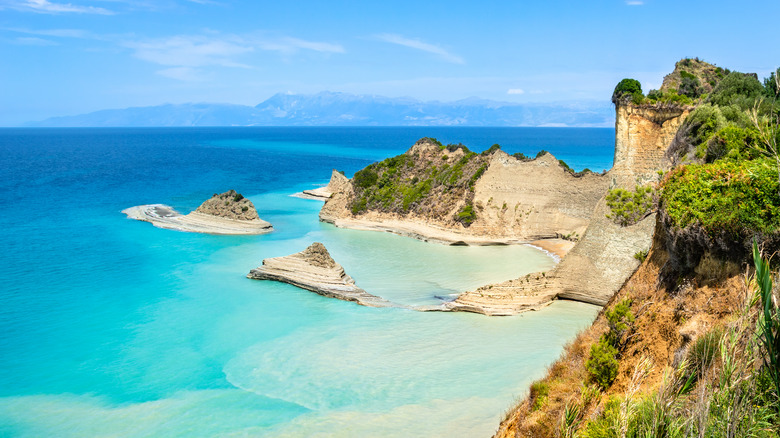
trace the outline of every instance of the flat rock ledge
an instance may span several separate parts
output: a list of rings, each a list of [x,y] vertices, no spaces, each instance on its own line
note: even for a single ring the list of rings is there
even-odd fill
[[[344,184],[349,184],[349,180],[341,173],[334,169],[331,176],[329,183],[325,186],[314,189],[304,190],[295,196],[307,199],[312,199],[326,201],[331,197],[333,193],[343,189]]]
[[[361,305],[371,307],[402,307],[375,295],[370,294],[355,285],[355,281],[345,273],[343,267],[334,261],[322,243],[315,242],[302,252],[282,257],[264,259],[261,266],[250,271],[247,277],[251,279],[280,281],[308,290],[327,297],[355,302]]]
[[[555,301],[562,290],[558,283],[558,279],[547,274],[533,273],[520,278],[481,287],[473,291],[463,293],[455,300],[444,305],[448,311],[458,311],[478,313],[490,316],[510,316],[529,311],[540,310]]]
[[[273,228],[270,223],[261,219],[245,220],[232,219],[198,212],[192,212],[184,216],[169,206],[161,204],[147,204],[128,208],[122,212],[132,219],[149,222],[156,227],[181,231],[223,235],[254,235],[272,232]]]

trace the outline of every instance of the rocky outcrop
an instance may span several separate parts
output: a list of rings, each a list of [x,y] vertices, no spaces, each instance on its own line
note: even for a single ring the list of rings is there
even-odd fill
[[[132,219],[148,222],[159,228],[190,232],[231,235],[254,234],[263,234],[273,231],[272,224],[260,219],[252,202],[231,189],[229,192],[214,195],[195,210],[187,215],[183,215],[171,207],[163,204],[149,204],[132,207],[121,211]]]
[[[372,307],[396,307],[393,303],[368,293],[357,286],[352,278],[346,274],[342,266],[334,261],[322,243],[315,242],[303,251],[288,256],[264,259],[261,266],[250,271],[247,277],[251,279],[281,281],[319,294],[328,297],[355,302],[361,305]]]
[[[234,190],[230,190],[221,194],[214,194],[211,198],[200,205],[194,212],[234,220],[245,221],[250,221],[259,219],[258,214],[252,202]]]
[[[593,209],[608,187],[610,181],[605,175],[590,173],[577,176],[566,170],[555,157],[548,153],[532,160],[521,160],[499,150],[477,155],[460,149],[448,150],[425,139],[419,141],[403,155],[392,159],[404,164],[386,171],[401,181],[416,181],[416,185],[405,189],[406,194],[426,190],[425,195],[409,203],[408,208],[370,209],[353,213],[358,189],[351,183],[342,185],[325,204],[320,213],[320,220],[342,227],[388,231],[424,240],[453,244],[496,244],[519,243],[546,238],[581,235],[588,225]],[[458,218],[466,206],[473,212],[474,220],[467,223]],[[462,166],[460,173],[444,174],[457,166]]]
[[[317,199],[325,201],[331,197],[333,193],[343,190],[344,186],[349,184],[349,180],[344,175],[344,174],[334,169],[329,182],[326,186],[310,190],[303,190],[302,194],[306,197],[312,199]]]
[[[664,77],[660,91],[664,92],[671,91],[678,91],[683,81],[683,75],[695,77],[698,81],[701,93],[711,93],[716,85],[724,76],[728,74],[728,70],[716,66],[700,60],[698,58],[694,59],[687,58],[676,62],[674,71]]]

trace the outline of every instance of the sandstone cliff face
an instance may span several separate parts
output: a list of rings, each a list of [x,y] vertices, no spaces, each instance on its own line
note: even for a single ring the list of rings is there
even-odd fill
[[[532,240],[577,234],[581,236],[590,221],[595,205],[604,193],[608,185],[608,180],[604,175],[591,173],[576,177],[564,169],[555,157],[548,153],[534,160],[526,161],[519,160],[498,150],[492,156],[487,169],[475,185],[474,202],[477,212],[477,218],[470,228],[472,232],[488,236],[508,236],[521,240]]]
[[[254,205],[249,199],[245,198],[234,190],[229,191],[221,194],[215,194],[208,200],[199,206],[195,211],[199,213],[235,220],[241,220],[248,221],[260,219]]]
[[[532,274],[527,277],[463,293],[449,306],[454,310],[478,312],[493,315],[510,315],[526,310],[539,308],[555,298],[564,298],[600,305],[605,305],[640,264],[633,255],[650,247],[657,215],[652,214],[636,224],[625,227],[616,224],[606,216],[610,211],[604,198],[608,188],[623,188],[631,190],[638,184],[654,183],[659,177],[657,172],[668,168],[663,156],[688,111],[684,109],[662,108],[638,108],[630,104],[617,107],[615,164],[608,174],[608,182],[600,186],[593,208],[584,223],[587,227],[577,243],[551,272]],[[544,196],[554,190],[546,186],[533,202],[538,203],[538,210],[549,210],[538,215],[541,220],[554,221],[555,210],[545,203]],[[545,224],[536,229],[545,230]],[[569,197],[576,196],[568,192]]]
[[[689,112],[691,108],[662,104],[655,106],[638,106],[631,104],[619,104],[616,109],[616,133],[614,163],[613,167],[610,171],[611,179],[611,188],[623,188],[632,189],[636,185],[644,185],[657,182],[659,178],[656,171],[668,169],[669,163],[665,162],[664,155],[681,124]]]
[[[604,305],[623,284],[640,263],[632,256],[640,251],[647,250],[650,246],[655,226],[656,215],[652,214],[635,225],[624,227],[616,224],[605,216],[610,212],[603,198],[597,205],[590,225],[578,243],[555,269],[560,279],[560,297]],[[668,170],[669,164],[663,157],[680,125],[689,112],[688,108],[668,107],[638,107],[632,104],[621,104],[616,107],[616,144],[614,165],[610,172],[610,189],[621,188],[632,190],[638,185],[656,184],[659,179],[658,171]]]

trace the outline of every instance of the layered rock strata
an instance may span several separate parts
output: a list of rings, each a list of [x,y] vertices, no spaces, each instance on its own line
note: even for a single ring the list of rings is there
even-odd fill
[[[171,229],[179,231],[229,235],[256,234],[270,233],[274,229],[270,223],[260,219],[252,202],[234,191],[234,189],[221,194],[216,194],[202,204],[194,211],[186,215],[181,214],[171,207],[163,204],[149,204],[132,207],[121,211],[132,219],[149,222],[156,227],[166,229]]]
[[[334,192],[338,192],[340,190],[347,184],[349,184],[349,180],[341,173],[334,169],[328,184],[326,186],[308,190],[303,190],[302,194],[305,198],[322,200],[325,201],[331,197]]]
[[[453,310],[471,311],[491,315],[507,315],[540,308],[556,298],[569,299],[600,305],[605,305],[640,264],[633,255],[650,247],[656,222],[656,214],[652,214],[632,226],[621,226],[608,219],[609,208],[603,196],[596,204],[587,228],[577,243],[551,272],[532,274],[528,277],[482,288],[462,294],[448,306]],[[688,113],[688,109],[637,107],[631,104],[621,104],[617,107],[615,164],[609,172],[610,189],[621,188],[632,190],[638,185],[655,184],[659,178],[658,171],[668,169],[669,163],[665,161],[664,154],[680,125]]]
[[[371,294],[356,286],[355,282],[331,256],[322,243],[315,242],[303,251],[288,256],[264,259],[261,266],[250,271],[247,277],[251,279],[281,281],[308,290],[327,297],[356,302],[361,305],[372,307],[397,307],[393,303]]]

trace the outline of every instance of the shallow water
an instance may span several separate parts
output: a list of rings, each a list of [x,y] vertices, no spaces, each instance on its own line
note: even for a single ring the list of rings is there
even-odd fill
[[[0,370],[0,436],[40,437],[129,436],[485,436],[493,432],[505,410],[560,353],[563,344],[591,322],[598,308],[575,302],[557,302],[543,310],[505,319],[460,313],[423,313],[394,308],[370,308],[327,298],[284,284],[246,279],[244,275],[264,258],[290,254],[320,240],[364,290],[402,304],[431,304],[462,291],[554,266],[549,256],[526,246],[454,247],[425,243],[385,233],[339,229],[317,221],[318,202],[289,196],[326,180],[332,167],[352,172],[377,159],[404,151],[421,133],[403,128],[349,129],[212,129],[184,130],[0,130],[0,188],[0,225],[5,231],[5,251],[0,254]],[[161,202],[188,213],[211,194],[232,188],[248,196],[277,231],[262,236],[213,236],[177,232],[126,219],[119,211],[135,204]],[[495,142],[522,149],[524,134],[532,146],[545,131],[471,129],[431,133],[447,142],[462,141],[478,151]],[[587,155],[574,140],[601,145],[605,130],[550,130],[551,143],[569,144],[570,156]],[[589,161],[612,164],[605,145],[588,156]],[[485,147],[471,145],[493,137]]]

